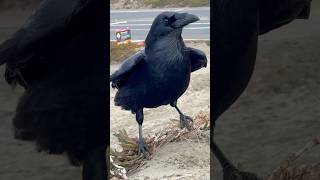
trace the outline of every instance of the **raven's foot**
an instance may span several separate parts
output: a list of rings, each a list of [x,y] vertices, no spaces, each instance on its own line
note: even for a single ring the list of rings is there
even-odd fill
[[[223,179],[226,180],[262,180],[262,179],[258,177],[254,174],[249,172],[244,172],[237,169],[233,167],[225,167],[223,170]]]
[[[184,115],[180,115],[180,128],[182,129],[186,127],[189,131],[192,130],[193,119],[191,117]]]
[[[146,159],[150,158],[149,157],[149,153],[148,148],[144,140],[143,139],[139,139],[138,146],[138,155],[141,155],[142,152],[144,157]]]

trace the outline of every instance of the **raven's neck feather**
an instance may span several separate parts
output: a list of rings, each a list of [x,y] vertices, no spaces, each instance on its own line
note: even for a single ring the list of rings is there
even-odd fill
[[[158,51],[163,51],[169,53],[173,51],[178,51],[182,52],[182,51],[185,46],[185,45],[181,36],[181,34],[176,34],[174,33],[164,36],[161,37],[149,36],[150,33],[149,33],[146,39],[145,44],[145,52],[148,56],[149,52],[150,54],[154,53]]]

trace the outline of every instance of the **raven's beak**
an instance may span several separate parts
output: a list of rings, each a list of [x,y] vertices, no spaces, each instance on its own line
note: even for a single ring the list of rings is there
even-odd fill
[[[199,17],[196,16],[192,14],[184,13],[176,13],[174,16],[175,20],[172,24],[173,27],[177,28],[181,28],[191,23],[195,22],[199,20]]]

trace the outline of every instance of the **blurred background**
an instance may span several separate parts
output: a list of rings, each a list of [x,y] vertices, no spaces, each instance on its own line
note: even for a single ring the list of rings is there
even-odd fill
[[[241,169],[257,173],[259,176],[266,177],[275,169],[291,154],[304,147],[304,145],[315,137],[320,135],[320,52],[320,1],[312,1],[310,20],[296,20],[290,24],[260,37],[255,71],[247,89],[237,101],[217,122],[215,139],[222,149],[235,164],[239,164]],[[320,164],[320,147],[316,147],[305,153],[294,165],[295,166]],[[217,162],[214,165],[214,179],[222,180],[221,169]]]
[[[12,120],[17,102],[23,91],[18,85],[14,90],[8,86],[3,77],[4,71],[3,65],[0,69],[0,119],[1,123],[0,128],[0,180],[54,180],[58,179],[63,180],[77,180],[81,179],[81,168],[71,167],[66,158],[62,156],[50,155],[43,153],[38,153],[33,143],[15,140],[13,134]],[[0,0],[0,44],[19,28],[26,19],[39,4],[42,0]]]

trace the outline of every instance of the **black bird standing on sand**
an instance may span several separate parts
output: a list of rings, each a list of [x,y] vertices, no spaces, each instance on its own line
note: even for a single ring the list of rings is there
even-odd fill
[[[183,114],[177,106],[177,100],[186,90],[189,84],[190,77],[190,73],[206,66],[207,62],[206,56],[202,51],[192,48],[186,47],[181,36],[183,27],[200,19],[197,16],[186,13],[164,12],[155,18],[150,30],[145,41],[145,49],[138,52],[134,55],[125,60],[121,67],[111,75],[110,79],[112,86],[118,88],[115,98],[115,105],[120,106],[126,110],[131,110],[136,116],[136,120],[139,125],[139,153],[143,153],[147,158],[147,147],[144,142],[142,135],[143,112],[143,108],[155,108],[159,106],[169,104],[177,110],[180,115],[180,128],[188,127],[191,118]]]
[[[226,111],[236,100],[242,93],[247,86],[253,71],[256,58],[258,36],[289,23],[298,18],[307,19],[310,12],[310,4],[311,0],[284,0],[286,1],[270,0],[251,1],[215,0],[213,12],[213,67],[212,74],[213,78],[212,109],[211,113],[214,127],[216,121],[222,113]],[[215,142],[211,142],[211,148],[219,161],[223,168],[223,175],[225,180],[253,180],[258,179],[254,174],[246,172],[242,172],[235,168],[225,156]]]
[[[5,79],[11,85],[20,85],[24,87],[25,91],[19,102],[13,121],[15,138],[35,142],[39,151],[44,151],[54,154],[66,153],[72,165],[78,165],[83,164],[83,180],[107,180],[106,149],[108,142],[107,112],[108,104],[107,100],[108,86],[107,74],[108,60],[107,51],[108,27],[108,9],[105,1],[95,0],[45,0],[20,29],[16,32],[6,41],[0,45],[0,65],[6,64]]]

